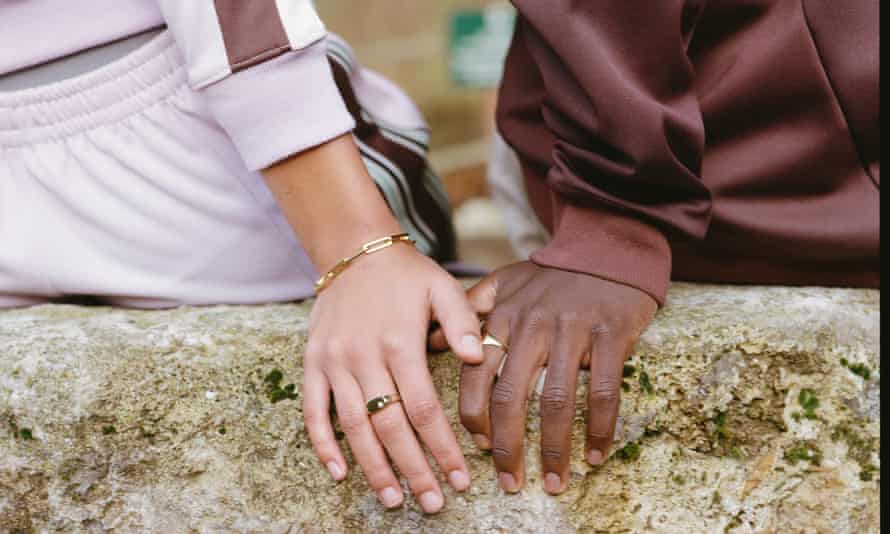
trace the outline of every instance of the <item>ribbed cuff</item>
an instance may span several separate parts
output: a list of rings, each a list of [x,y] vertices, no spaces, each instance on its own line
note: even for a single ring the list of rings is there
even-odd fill
[[[327,44],[322,40],[308,48],[289,53],[233,75],[202,90],[214,116],[231,138],[245,163],[252,170],[260,170],[299,152],[324,143],[351,131],[356,126],[337,88],[326,54]]]
[[[615,212],[572,205],[554,195],[554,235],[552,241],[544,248],[532,255],[531,260],[538,265],[587,274],[637,288],[653,297],[660,306],[664,305],[670,281],[671,267],[671,249],[665,236],[656,228],[633,217]]]

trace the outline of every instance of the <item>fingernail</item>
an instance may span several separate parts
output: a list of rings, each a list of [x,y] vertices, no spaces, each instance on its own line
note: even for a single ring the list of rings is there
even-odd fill
[[[562,490],[562,479],[558,474],[554,473],[547,473],[545,477],[544,483],[545,489],[548,493],[553,494],[559,494]]]
[[[470,479],[469,475],[465,472],[461,470],[453,470],[448,476],[449,482],[454,489],[459,491],[463,491],[467,489],[470,485]]]
[[[328,463],[327,462],[326,466],[330,474],[334,479],[338,481],[342,480],[345,476],[345,471],[336,461],[332,461]]]
[[[390,508],[394,508],[400,505],[403,500],[403,495],[401,491],[391,487],[381,490],[378,496],[385,507]]]
[[[483,357],[483,351],[481,341],[476,335],[465,335],[461,341],[461,351],[467,356]]]
[[[441,510],[444,504],[443,497],[437,492],[433,491],[429,491],[422,494],[418,499],[421,506],[426,513],[435,513]]]
[[[472,434],[472,439],[477,446],[479,448],[483,450],[487,450],[491,448],[491,443],[488,437],[484,435],[480,434]]]
[[[589,463],[595,466],[601,465],[603,462],[603,454],[599,450],[593,449],[587,453],[587,459]]]
[[[499,481],[501,488],[505,491],[509,493],[516,493],[520,491],[520,488],[515,478],[512,474],[508,473],[499,473]]]

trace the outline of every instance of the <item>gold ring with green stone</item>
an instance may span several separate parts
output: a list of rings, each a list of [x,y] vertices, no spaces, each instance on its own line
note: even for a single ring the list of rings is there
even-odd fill
[[[390,405],[395,403],[402,402],[399,393],[389,395],[385,395],[373,398],[367,402],[366,406],[369,415],[373,415],[376,413],[381,411]]]

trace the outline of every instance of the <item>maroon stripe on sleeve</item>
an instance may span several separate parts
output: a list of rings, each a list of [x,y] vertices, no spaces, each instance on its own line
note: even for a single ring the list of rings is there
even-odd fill
[[[290,44],[274,0],[214,0],[217,14],[230,66],[234,73],[276,57],[290,50]]]

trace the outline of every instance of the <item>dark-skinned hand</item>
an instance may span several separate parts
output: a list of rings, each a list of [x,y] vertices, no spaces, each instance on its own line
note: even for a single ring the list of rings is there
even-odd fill
[[[482,364],[463,366],[460,385],[460,414],[462,422],[480,448],[491,450],[501,486],[506,492],[518,492],[525,483],[524,444],[528,400],[543,369],[548,369],[540,401],[542,468],[545,490],[552,494],[563,493],[568,485],[571,448],[571,433],[575,410],[575,395],[579,369],[590,368],[586,449],[586,458],[593,465],[602,464],[612,444],[619,407],[623,366],[641,335],[657,312],[657,303],[651,296],[634,288],[588,275],[537,266],[529,261],[499,269],[470,289],[468,295],[472,304],[485,320],[485,331],[509,348],[508,354],[499,347],[485,346]],[[442,332],[434,332],[430,340],[431,349],[444,350],[448,345]],[[495,378],[505,356],[502,373]]]

